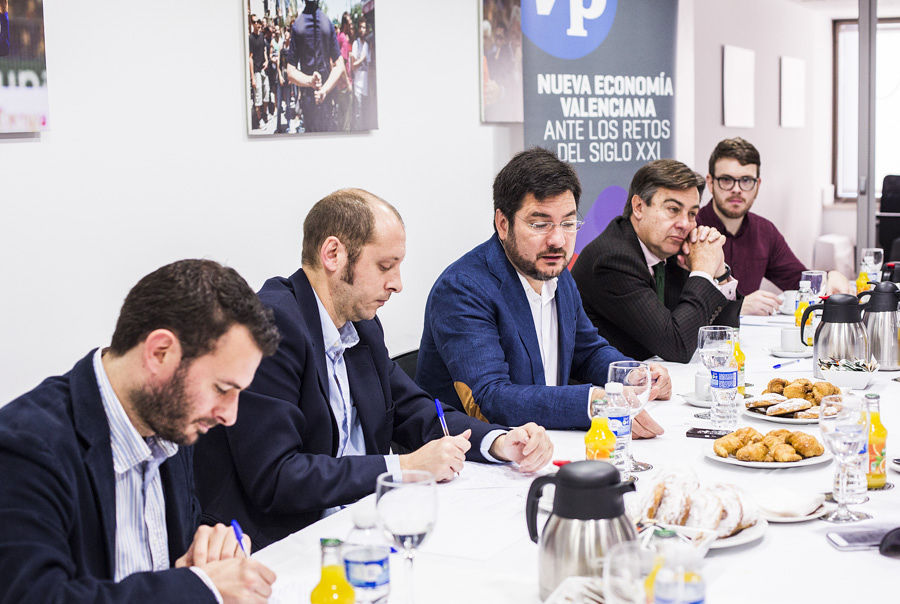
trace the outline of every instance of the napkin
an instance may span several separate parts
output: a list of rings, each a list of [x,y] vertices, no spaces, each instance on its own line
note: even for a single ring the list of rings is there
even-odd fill
[[[825,494],[814,492],[808,492],[777,488],[769,488],[758,493],[756,499],[763,514],[775,517],[801,517],[809,515],[824,503]]]

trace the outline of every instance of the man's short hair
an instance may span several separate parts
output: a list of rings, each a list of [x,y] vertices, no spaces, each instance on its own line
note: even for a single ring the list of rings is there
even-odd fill
[[[740,165],[757,165],[757,177],[759,177],[761,164],[759,151],[751,143],[740,137],[736,137],[729,139],[724,139],[717,144],[712,153],[709,160],[709,174],[715,178],[715,165],[718,160],[724,158],[729,158],[737,160]]]
[[[570,165],[558,159],[554,153],[539,147],[533,147],[515,155],[501,170],[494,179],[493,188],[494,209],[499,210],[511,222],[516,212],[521,208],[525,196],[530,193],[539,201],[571,190],[577,205],[581,194],[581,186],[575,171]]]
[[[263,355],[270,356],[276,351],[280,338],[271,310],[265,307],[244,279],[233,269],[210,260],[188,259],[168,264],[142,278],[129,292],[122,306],[111,342],[110,351],[117,356],[123,355],[141,342],[155,329],[169,329],[178,337],[182,352],[182,361],[194,359],[212,351],[218,339],[235,324],[246,326]]]
[[[671,159],[663,159],[650,162],[641,167],[635,174],[632,180],[622,215],[627,218],[632,215],[632,199],[636,194],[646,205],[650,205],[652,199],[658,189],[662,188],[679,191],[696,187],[701,198],[705,185],[705,179],[698,173],[692,170],[684,163]]]
[[[320,266],[319,252],[326,239],[331,236],[337,237],[344,246],[347,252],[349,266],[354,266],[361,252],[363,246],[372,241],[375,231],[375,218],[371,207],[371,203],[381,203],[392,210],[402,225],[402,218],[393,206],[377,196],[362,189],[349,188],[336,191],[323,198],[314,205],[304,219],[301,264],[313,267]]]

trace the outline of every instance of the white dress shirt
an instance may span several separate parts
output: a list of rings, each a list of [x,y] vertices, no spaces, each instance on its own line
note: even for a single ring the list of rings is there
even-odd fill
[[[527,298],[531,312],[539,345],[545,376],[546,386],[558,386],[558,323],[557,304],[555,296],[558,278],[553,278],[543,282],[541,293],[537,293],[522,274],[517,272]]]

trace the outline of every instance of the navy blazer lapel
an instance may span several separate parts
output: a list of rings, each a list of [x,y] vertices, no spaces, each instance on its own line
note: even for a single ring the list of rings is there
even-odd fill
[[[110,440],[110,430],[93,367],[93,350],[87,356],[77,363],[70,373],[70,383],[73,423],[85,448],[84,460],[87,472],[93,485],[95,503],[100,513],[103,530],[103,540],[110,577],[114,574],[116,515],[115,477]]]
[[[301,267],[289,278],[296,299],[301,308],[301,315],[306,323],[306,328],[310,335],[310,340],[313,347],[314,361],[319,386],[326,401],[329,400],[328,376],[325,357],[324,339],[321,326],[321,321],[318,309],[318,305],[314,291]]]
[[[534,384],[541,384],[546,383],[541,355],[533,318],[522,284],[515,269],[507,257],[496,232],[491,240],[487,255],[488,268],[500,281],[500,289],[503,297],[513,314],[513,319],[523,345],[531,362]]]
[[[357,411],[363,433],[367,453],[376,454],[380,452],[376,435],[373,428],[384,424],[384,417],[387,407],[381,382],[369,347],[361,342],[354,346],[344,351],[344,358],[347,371],[351,397]]]

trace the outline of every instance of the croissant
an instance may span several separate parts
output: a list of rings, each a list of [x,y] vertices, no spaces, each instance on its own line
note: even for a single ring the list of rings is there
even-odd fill
[[[731,433],[715,440],[713,444],[714,452],[721,457],[729,457],[730,454],[733,453],[744,445],[741,439],[734,433]]]
[[[788,382],[781,378],[775,378],[770,380],[764,393],[773,393],[782,394],[784,388]]]
[[[802,458],[791,445],[783,443],[776,445],[772,450],[772,456],[775,462],[789,462],[800,461]]]
[[[732,433],[740,439],[744,445],[761,441],[763,438],[762,434],[752,427],[747,427],[741,428]]]
[[[824,454],[824,446],[813,436],[803,432],[796,431],[791,433],[786,440],[786,443],[792,446],[802,457],[806,458],[818,456]]]
[[[736,451],[735,455],[738,460],[743,461],[764,461],[768,452],[768,448],[762,442],[756,442],[744,446]]]

